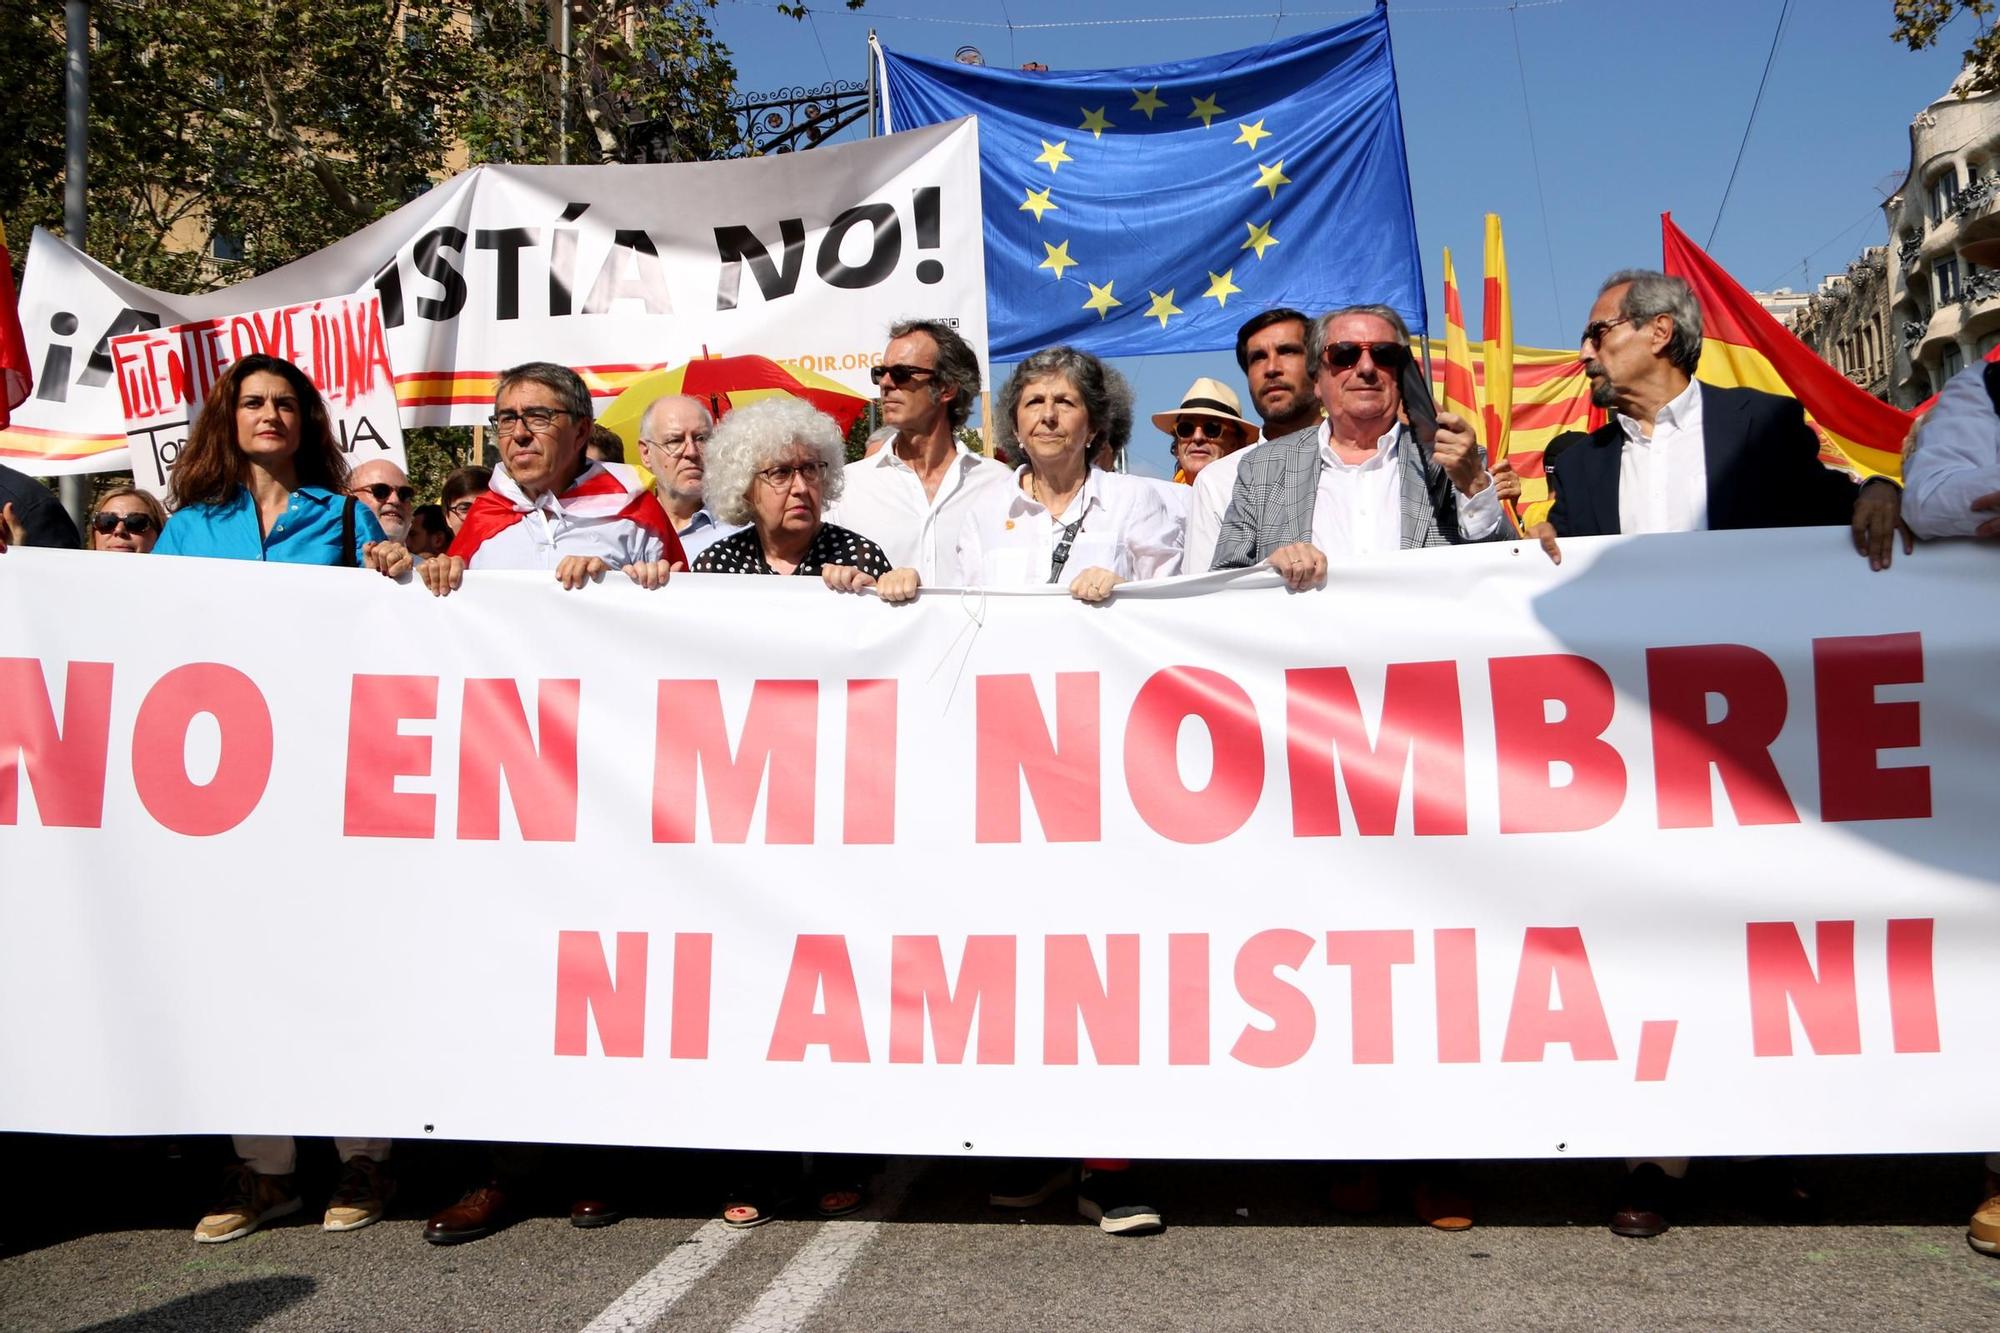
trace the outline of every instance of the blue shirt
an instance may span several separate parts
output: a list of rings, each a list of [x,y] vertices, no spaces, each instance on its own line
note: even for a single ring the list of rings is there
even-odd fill
[[[342,512],[349,499],[311,485],[294,491],[286,509],[276,520],[267,536],[263,533],[255,501],[246,487],[238,487],[231,498],[220,503],[190,506],[171,514],[154,549],[154,553],[329,566],[347,563],[342,547]],[[354,549],[357,562],[364,545],[386,539],[374,511],[354,500]]]

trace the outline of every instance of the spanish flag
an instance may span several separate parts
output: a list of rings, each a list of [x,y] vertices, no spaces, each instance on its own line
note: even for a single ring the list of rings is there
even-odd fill
[[[1722,387],[1748,387],[1796,398],[1822,440],[1822,457],[1828,464],[1866,479],[1879,474],[1900,481],[1902,442],[1912,423],[1911,416],[1874,398],[1834,369],[1754,301],[1750,294],[1675,226],[1669,214],[1662,214],[1664,271],[1689,281],[1703,310],[1704,340],[1697,378]]]
[[[0,223],[0,429],[5,429],[9,423],[11,410],[26,399],[32,387],[31,365],[19,313],[4,225]]]

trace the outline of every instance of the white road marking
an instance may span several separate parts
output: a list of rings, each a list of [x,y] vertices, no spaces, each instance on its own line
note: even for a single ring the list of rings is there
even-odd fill
[[[718,1219],[706,1222],[587,1325],[582,1333],[639,1333],[653,1326],[745,1237],[748,1231],[730,1228]]]
[[[836,1220],[825,1222],[762,1293],[752,1307],[731,1326],[730,1333],[797,1333],[819,1306],[841,1286],[850,1268],[879,1233],[882,1221]],[[912,1162],[895,1162],[872,1209],[884,1216],[895,1215],[914,1175]]]

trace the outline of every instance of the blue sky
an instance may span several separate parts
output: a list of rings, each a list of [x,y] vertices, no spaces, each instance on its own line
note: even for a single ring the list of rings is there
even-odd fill
[[[1666,211],[1701,244],[1746,287],[1808,289],[1886,234],[1879,202],[1908,169],[1909,121],[1948,88],[1973,29],[1961,18],[1936,49],[1916,54],[1890,42],[1892,0],[1794,0],[1720,226],[1717,215],[1777,26],[1783,0],[1521,0],[1517,10],[1495,0],[1390,0],[1391,23],[1432,322],[1442,331],[1441,249],[1451,247],[1476,336],[1484,213],[1501,214],[1519,343],[1571,347],[1601,278],[1620,267],[1660,264],[1659,213]],[[1056,68],[1109,67],[1217,53],[1327,25],[1366,11],[1366,0],[1231,4],[1208,0],[873,0],[857,14],[823,0],[804,24],[778,13],[771,0],[722,0],[711,21],[732,50],[746,91],[864,76],[870,28],[892,49],[946,58],[971,43],[995,66],[1037,60]],[[1208,372],[1238,383],[1232,356],[1226,353],[1121,360],[1138,391],[1141,415],[1173,405],[1194,377]],[[1157,473],[1170,468],[1164,436],[1147,436],[1144,425],[1134,442],[1134,467]]]

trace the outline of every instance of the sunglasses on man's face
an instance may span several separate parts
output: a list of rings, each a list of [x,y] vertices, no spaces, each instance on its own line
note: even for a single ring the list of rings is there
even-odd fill
[[[130,535],[143,535],[153,530],[154,519],[147,513],[120,514],[106,511],[97,513],[92,520],[92,525],[96,533],[110,535],[122,525]]]
[[[413,486],[394,487],[384,482],[351,488],[358,492],[367,492],[379,504],[387,503],[392,495],[399,497],[406,506],[414,501],[416,493]]]
[[[936,369],[905,364],[874,366],[869,373],[872,382],[879,386],[886,379],[891,381],[895,387],[904,388],[913,383],[936,377]]]
[[[1407,345],[1393,342],[1360,343],[1343,341],[1328,345],[1325,354],[1326,362],[1335,369],[1351,369],[1358,364],[1364,351],[1369,355],[1376,366],[1389,372],[1398,372],[1411,362],[1411,350]]]
[[[1187,440],[1198,434],[1211,438],[1221,438],[1226,432],[1228,423],[1213,418],[1197,417],[1183,417],[1177,420],[1175,427],[1175,435],[1180,439]]]

